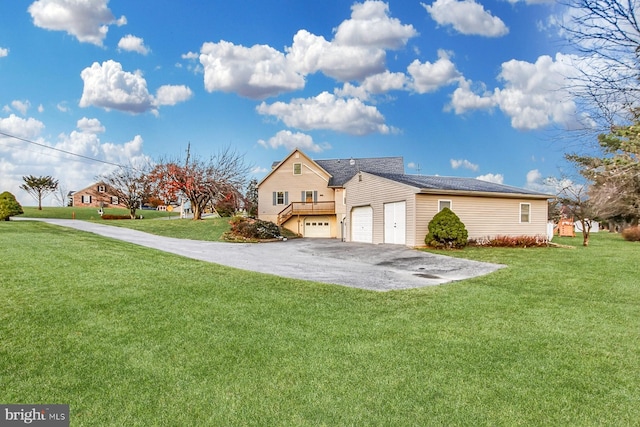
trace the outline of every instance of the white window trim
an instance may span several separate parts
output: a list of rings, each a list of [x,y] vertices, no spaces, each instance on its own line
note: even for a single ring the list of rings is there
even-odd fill
[[[448,202],[449,204],[449,209],[452,210],[453,210],[453,205],[452,200],[448,199],[439,199],[438,202],[438,212],[439,212],[444,208],[441,208],[441,203],[444,202]]]
[[[293,163],[293,167],[292,171],[294,176],[302,175],[302,163],[301,163],[295,162],[297,163]],[[296,165],[300,165],[299,166],[300,173],[296,173]]]
[[[519,206],[520,206],[519,211],[519,223],[526,224],[532,223],[531,222],[532,217],[531,219],[532,212],[531,207],[531,203],[520,203]],[[522,209],[524,205],[528,205],[528,221],[522,221],[523,212]]]

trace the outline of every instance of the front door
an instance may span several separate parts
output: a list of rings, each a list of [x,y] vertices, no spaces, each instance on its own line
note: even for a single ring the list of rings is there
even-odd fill
[[[406,202],[402,202],[388,203],[384,204],[384,242],[392,244],[406,244]]]

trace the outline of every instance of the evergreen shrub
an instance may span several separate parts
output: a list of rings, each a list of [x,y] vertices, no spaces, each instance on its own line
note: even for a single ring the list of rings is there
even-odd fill
[[[425,238],[425,245],[437,248],[462,248],[466,246],[468,241],[468,232],[459,217],[452,211],[448,208],[443,208],[440,212],[435,215],[428,225],[429,232]]]

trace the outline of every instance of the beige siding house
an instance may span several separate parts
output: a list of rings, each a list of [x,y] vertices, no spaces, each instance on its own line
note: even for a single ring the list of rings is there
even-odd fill
[[[376,174],[360,172],[344,185],[347,196],[346,207],[351,223],[346,227],[349,232],[345,240],[378,243],[394,243],[412,246],[421,246],[428,231],[428,224],[435,214],[445,207],[454,211],[465,225],[471,239],[501,236],[547,236],[547,200],[551,196],[527,190],[468,178],[386,174]]]
[[[466,178],[405,175],[402,157],[313,160],[297,148],[281,161],[274,163],[272,170],[258,185],[258,215],[260,219],[271,221],[305,237],[339,238],[346,241],[399,244],[410,246],[421,246],[428,231],[428,223],[439,210],[447,206],[459,216],[473,239],[499,236],[547,235],[547,201],[550,196],[528,190]]]

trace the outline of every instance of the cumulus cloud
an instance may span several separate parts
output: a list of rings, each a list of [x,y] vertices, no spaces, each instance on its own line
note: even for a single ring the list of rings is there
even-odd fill
[[[469,111],[480,109],[491,109],[497,105],[497,101],[493,98],[493,93],[487,92],[485,84],[480,83],[477,90],[482,94],[478,94],[472,90],[472,82],[465,79],[460,79],[458,87],[453,93],[451,97],[451,101],[445,108],[446,111],[454,110],[456,114],[463,114]]]
[[[389,17],[389,5],[381,1],[366,1],[362,3],[356,3],[351,7],[352,11],[351,19],[343,21],[337,28],[335,33],[334,42],[339,45],[350,46],[371,47],[387,49],[399,49],[405,46],[408,40],[418,34],[412,25],[403,25],[398,19]]]
[[[501,174],[494,174],[488,173],[490,174],[481,175],[476,178],[476,179],[480,180],[499,184],[503,184],[504,182],[504,176]]]
[[[267,45],[241,46],[226,41],[204,43],[200,51],[199,59],[204,71],[205,89],[210,92],[217,91],[232,92],[251,99],[262,99],[283,93],[303,89],[307,75],[320,72],[341,82],[360,81],[385,71],[386,50],[403,48],[409,39],[417,35],[417,31],[410,25],[404,25],[397,19],[389,17],[389,6],[379,0],[353,4],[351,18],[342,22],[335,30],[334,37],[331,41],[301,28],[294,36],[292,45],[284,48],[284,53]],[[192,60],[195,54],[191,52],[181,55],[183,59]]]
[[[157,89],[155,100],[155,105],[161,106],[162,105],[175,105],[178,103],[183,102],[189,99],[193,96],[192,90],[188,87],[184,85],[164,85]]]
[[[327,144],[320,145],[314,142],[312,136],[299,132],[293,133],[288,130],[284,130],[277,133],[267,141],[263,140],[259,140],[258,142],[262,147],[276,149],[282,147],[291,150],[298,148],[304,151],[320,152],[331,147]]]
[[[113,109],[136,113],[141,113],[152,109],[152,98],[148,91],[146,81],[143,77],[141,72],[137,71],[133,73],[124,71],[121,64],[109,59],[101,64],[94,62],[91,67],[85,69],[80,73],[84,83],[83,93],[79,105],[83,107],[94,106],[104,108],[108,110]]]
[[[157,107],[164,105],[171,105],[188,100],[192,96],[192,92],[187,86],[178,86],[166,85],[159,88],[156,96],[151,95],[147,88],[147,83],[140,70],[132,73],[123,70],[121,64],[112,60],[108,60],[100,64],[96,62],[81,72],[81,76],[84,82],[83,94],[79,103],[80,107],[95,106],[109,110],[113,109],[137,114],[149,111],[156,112]]]
[[[78,120],[77,124],[77,128],[83,132],[96,134],[105,132],[105,128],[98,119],[91,119],[84,117],[82,119]]]
[[[296,90],[304,87],[305,82],[303,76],[293,70],[289,65],[284,54],[266,45],[255,45],[249,48],[224,41],[217,43],[204,43],[201,49],[200,62],[204,68],[204,79],[205,89],[210,92],[216,91],[233,92],[245,97],[253,99],[261,99],[284,92]]]
[[[359,85],[354,85],[350,83],[345,83],[342,88],[334,91],[336,95],[344,97],[354,97],[365,101],[370,99],[372,95],[383,94],[393,90],[405,90],[408,82],[407,76],[403,73],[399,72],[393,73],[385,70],[385,72],[368,77]]]
[[[320,72],[339,81],[361,80],[371,75],[380,73],[384,71],[386,54],[382,48],[368,46],[344,45],[327,41],[324,37],[315,35],[305,30],[300,30],[295,34],[293,45],[287,49],[287,59],[293,68],[298,72],[305,75]]]
[[[257,107],[258,114],[271,115],[284,122],[287,126],[304,130],[319,129],[326,129],[356,135],[365,135],[378,132],[384,134],[390,133],[390,129],[385,123],[384,117],[375,107],[364,104],[361,100],[353,98],[343,99],[327,92],[324,92],[313,98],[303,98],[293,99],[290,103],[278,102],[269,105],[264,102]]]
[[[139,53],[143,55],[147,55],[150,51],[147,46],[144,45],[144,39],[129,34],[121,38],[118,44],[118,48],[125,51],[130,51]]]
[[[11,103],[11,107],[7,106],[6,105],[3,109],[4,111],[9,112],[13,110],[15,110],[22,114],[22,115],[26,115],[28,110],[31,106],[30,102],[27,100],[21,101],[23,100],[13,100]]]
[[[418,60],[414,60],[408,67],[408,72],[411,76],[413,89],[420,94],[436,91],[443,86],[454,83],[460,80],[462,76],[450,59],[447,52],[440,50],[438,53],[438,60],[433,63],[428,62],[422,63]]]
[[[476,171],[479,169],[479,166],[465,159],[450,159],[450,162],[452,169],[457,169],[461,168]]]
[[[117,21],[107,5],[109,0],[37,0],[28,7],[28,11],[32,17],[34,25],[41,28],[58,31],[64,31],[75,37],[80,41],[102,46],[108,31],[108,26],[113,24],[124,25],[127,19],[123,16]]]
[[[450,25],[457,31],[466,35],[478,35],[488,37],[498,37],[506,35],[509,31],[504,22],[499,18],[494,16],[481,5],[472,0],[436,0],[431,6],[421,2],[421,4],[438,24],[443,26]]]
[[[538,58],[535,63],[513,60],[503,63],[498,79],[504,83],[504,88],[497,88],[492,92],[487,91],[484,84],[476,85],[482,93],[477,95],[472,89],[472,81],[460,80],[459,86],[453,94],[447,109],[452,110],[458,115],[476,109],[490,109],[497,106],[505,114],[510,117],[512,127],[521,130],[531,130],[540,129],[552,124],[558,124],[568,128],[583,126],[587,118],[578,116],[576,104],[567,90],[567,79],[576,69],[571,65],[572,57],[558,53],[555,58],[545,55]]]
[[[8,56],[9,52],[9,49],[7,48],[0,47],[0,58]]]
[[[98,119],[83,117],[77,121],[77,129],[70,132],[60,134],[55,142],[48,140],[41,135],[46,127],[43,123],[33,118],[23,118],[13,115],[6,117],[0,117],[0,131],[34,142],[34,144],[0,135],[0,188],[12,192],[24,206],[34,202],[29,195],[18,187],[22,184],[22,176],[28,175],[45,176],[49,175],[59,180],[61,187],[70,190],[78,190],[94,182],[97,175],[109,172],[115,166],[94,161],[78,156],[83,156],[109,163],[124,164],[148,162],[152,160],[143,153],[143,139],[137,134],[131,140],[121,143],[101,141],[99,135],[106,130]],[[54,197],[50,196],[45,200],[45,205],[55,205]],[[80,155],[75,156],[69,153]]]
[[[542,175],[538,169],[533,169],[528,172],[526,176],[526,181],[527,185],[529,185],[539,183],[542,179]]]

